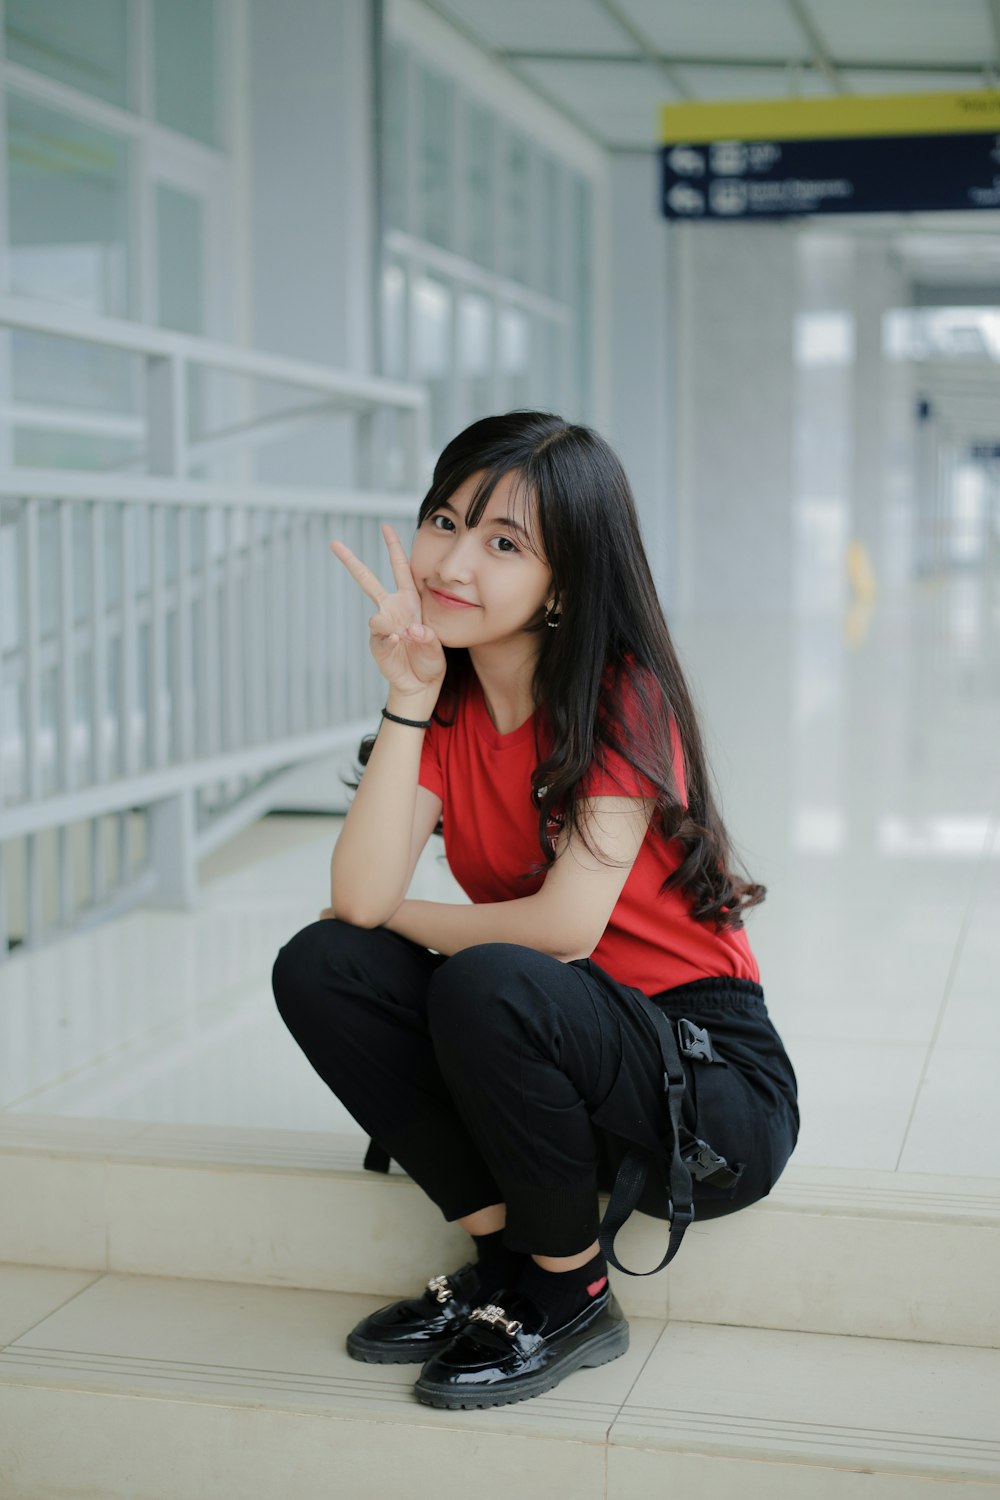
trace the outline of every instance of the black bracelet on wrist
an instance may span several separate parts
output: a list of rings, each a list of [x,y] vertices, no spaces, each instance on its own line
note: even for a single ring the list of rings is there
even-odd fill
[[[414,727],[430,728],[434,720],[418,721],[400,717],[383,708],[381,712],[383,717],[391,720],[395,722]]]

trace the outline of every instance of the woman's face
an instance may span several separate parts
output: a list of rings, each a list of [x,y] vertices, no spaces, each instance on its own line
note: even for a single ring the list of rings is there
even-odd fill
[[[467,528],[464,518],[481,476],[474,473],[436,510],[429,513],[417,531],[410,558],[411,571],[422,602],[423,616],[446,646],[474,646],[514,637],[539,619],[545,604],[552,596],[552,574],[541,553],[532,497],[527,496],[516,472],[501,477],[476,527]],[[436,588],[467,602],[465,607],[446,604],[435,595]],[[531,551],[519,526],[529,528],[537,551]]]

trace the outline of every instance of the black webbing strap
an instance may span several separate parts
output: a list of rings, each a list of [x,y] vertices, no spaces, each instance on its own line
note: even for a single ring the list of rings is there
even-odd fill
[[[648,1009],[656,1025],[664,1071],[664,1081],[672,1138],[669,1170],[668,1209],[670,1228],[667,1250],[659,1265],[646,1272],[631,1271],[622,1264],[614,1253],[614,1242],[618,1232],[638,1204],[646,1181],[650,1163],[655,1160],[645,1148],[632,1146],[620,1165],[605,1214],[598,1231],[599,1245],[609,1263],[629,1275],[650,1275],[662,1270],[677,1254],[687,1227],[694,1218],[692,1174],[681,1153],[681,1107],[686,1085],[682,1062],[672,1026],[660,1007],[651,1003]]]
[[[619,1167],[605,1214],[598,1231],[599,1244],[608,1262],[628,1275],[650,1275],[664,1268],[678,1252],[686,1229],[694,1217],[692,1176],[724,1189],[736,1182],[744,1169],[740,1165],[734,1169],[705,1142],[695,1137],[682,1125],[681,1112],[686,1083],[680,1051],[706,1064],[717,1063],[708,1033],[684,1018],[678,1024],[681,1047],[663,1010],[652,1001],[647,1008],[656,1025],[662,1061],[671,1135],[668,1196],[669,1236],[667,1250],[659,1265],[646,1272],[630,1271],[614,1254],[614,1239],[641,1199],[651,1164],[659,1167],[659,1158],[643,1147],[631,1146]],[[389,1173],[390,1154],[371,1137],[363,1163],[366,1170]]]
[[[373,1139],[370,1139],[363,1164],[364,1168],[368,1170],[389,1173],[390,1157],[388,1152]]]

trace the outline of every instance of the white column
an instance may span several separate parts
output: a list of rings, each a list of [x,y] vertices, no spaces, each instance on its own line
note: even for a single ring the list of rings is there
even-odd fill
[[[669,609],[677,588],[675,554],[671,546],[673,494],[670,456],[671,426],[669,419],[672,328],[668,324],[668,227],[658,211],[656,153],[613,154],[611,169],[611,425],[606,435],[620,456],[633,489],[652,574],[665,609]]]
[[[792,526],[794,427],[793,335],[796,308],[795,235],[784,225],[705,223],[675,226],[672,231],[679,261],[672,283],[677,362],[672,414],[678,445],[678,501],[675,536],[680,555],[678,601],[681,608],[780,611],[789,608],[792,596]]]

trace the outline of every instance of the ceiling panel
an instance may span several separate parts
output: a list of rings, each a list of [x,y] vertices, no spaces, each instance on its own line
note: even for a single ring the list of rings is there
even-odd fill
[[[785,0],[619,0],[623,12],[631,18],[651,43],[664,55],[717,59],[778,59],[808,56],[809,48]]]
[[[934,73],[896,71],[888,72],[867,69],[862,72],[842,69],[841,76],[850,93],[863,94],[917,93],[975,90],[983,88],[983,74],[971,71]]]
[[[675,71],[683,85],[687,86],[694,101],[718,101],[830,96],[833,91],[825,77],[809,67],[767,68],[753,66],[733,67],[715,67],[707,65],[676,66]]]
[[[989,0],[807,0],[808,8],[835,59],[864,62],[953,64],[972,66],[996,57],[996,46],[989,15]]]
[[[677,101],[678,97],[659,67],[654,64],[539,62],[518,62],[516,71],[529,82],[535,83],[552,98],[564,104],[571,113],[609,146],[643,146],[654,148],[659,144],[659,108],[664,103]]]
[[[438,0],[434,7],[444,16],[450,16],[478,34],[490,47],[502,50],[611,53],[618,56],[635,54],[638,50],[631,38],[596,0],[484,0]]]
[[[695,101],[828,97],[834,89],[815,65],[811,44],[795,17],[791,0],[616,0],[616,4],[664,59],[688,58],[666,70],[643,56],[639,45],[599,0],[431,0],[434,10],[451,18],[608,146],[635,146],[657,142],[659,106],[686,96]],[[795,0],[806,7],[845,89],[852,94],[915,93],[981,88],[991,61],[1000,62],[990,17],[1000,0]]]

